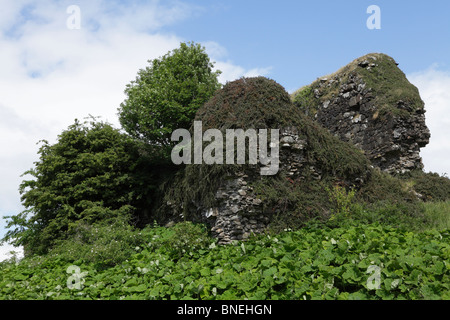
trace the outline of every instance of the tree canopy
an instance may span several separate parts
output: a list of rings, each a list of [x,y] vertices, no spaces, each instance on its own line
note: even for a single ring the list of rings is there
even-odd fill
[[[196,112],[220,87],[218,80],[219,71],[213,71],[214,66],[201,44],[187,43],[181,43],[180,47],[168,53],[159,59],[149,60],[150,66],[140,70],[135,80],[127,85],[125,91],[127,98],[119,107],[119,119],[122,126],[131,136],[145,141],[150,144],[165,146],[171,145],[170,137],[173,131],[180,128],[188,129],[193,121]]]
[[[138,223],[140,219],[144,219],[142,210],[151,204],[152,194],[156,187],[152,181],[156,171],[149,169],[151,161],[150,156],[146,154],[144,145],[106,123],[95,121],[87,123],[76,122],[60,134],[56,143],[52,145],[43,140],[39,151],[40,159],[35,163],[35,167],[24,173],[33,179],[23,181],[20,186],[21,199],[26,210],[16,216],[9,217],[8,228],[15,227],[7,233],[4,240],[13,240],[14,245],[23,245],[25,249],[33,253],[42,253],[47,251],[57,239],[63,239],[79,222],[92,223],[122,217]]]

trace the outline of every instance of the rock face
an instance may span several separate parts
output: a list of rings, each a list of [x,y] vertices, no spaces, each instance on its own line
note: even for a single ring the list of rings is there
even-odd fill
[[[363,150],[372,164],[387,172],[399,172],[403,173],[411,170],[423,168],[422,160],[419,153],[420,149],[429,143],[430,133],[425,123],[425,115],[424,104],[420,97],[417,89],[406,78],[393,59],[383,54],[370,54],[354,61],[331,76],[323,77],[293,94],[293,99],[296,105],[303,111],[340,139],[351,143]]]

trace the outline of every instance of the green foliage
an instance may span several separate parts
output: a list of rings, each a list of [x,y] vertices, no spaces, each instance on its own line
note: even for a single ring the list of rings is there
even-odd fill
[[[394,203],[384,200],[380,200],[373,203],[355,202],[350,206],[350,213],[348,218],[344,218],[341,216],[337,216],[337,219],[330,220],[326,224],[331,227],[338,227],[351,225],[380,223],[378,224],[393,226],[400,229],[405,230],[423,231],[432,228],[434,223],[431,217],[426,215],[421,203],[400,202]]]
[[[450,200],[446,201],[430,202],[425,202],[423,205],[426,217],[429,222],[430,228],[432,228],[440,231],[441,230],[450,229]]]
[[[311,217],[323,217],[329,206],[326,193],[324,189],[333,178],[351,182],[357,177],[365,177],[370,173],[368,160],[357,148],[340,140],[296,110],[284,88],[273,80],[262,77],[244,78],[228,83],[220,90],[197,112],[196,119],[202,121],[203,130],[217,128],[223,131],[227,129],[281,129],[289,127],[297,127],[300,139],[307,140],[305,151],[307,159],[320,170],[324,181],[317,181],[305,171],[301,181],[291,181],[280,173],[276,177],[264,178],[257,184],[258,193],[265,202],[265,206],[276,215],[277,227],[291,223],[291,227],[300,226]],[[200,203],[206,208],[214,205],[216,191],[220,184],[230,175],[239,171],[252,171],[250,165],[188,165],[176,177],[166,193],[166,201],[183,205],[185,217],[189,219],[195,218],[188,215],[188,208],[193,203]]]
[[[307,138],[308,144],[306,151],[308,157],[313,163],[317,163],[318,167],[322,172],[324,176],[350,181],[358,177],[364,179],[371,174],[370,165],[369,161],[361,151],[353,145],[342,141],[328,132],[325,128],[314,122],[309,118],[300,115],[301,121],[298,126],[303,134]]]
[[[306,115],[313,116],[315,115],[317,111],[317,107],[319,103],[318,99],[315,98],[313,90],[311,86],[305,86],[296,91],[293,95],[293,103],[301,109],[303,110]]]
[[[405,186],[400,179],[394,177],[389,174],[378,169],[373,169],[369,179],[362,186],[358,195],[358,200],[364,201],[368,203],[374,203],[381,200],[393,203],[405,202],[418,203],[417,196],[412,193],[410,189]]]
[[[351,208],[354,203],[354,201],[356,190],[352,189],[348,191],[345,188],[338,185],[336,185],[332,188],[325,188],[329,196],[330,200],[335,207],[335,211],[331,218],[332,220],[337,216],[341,218],[349,218],[351,213]]]
[[[68,263],[57,257],[25,258],[19,263],[4,262],[0,264],[0,299],[100,299],[104,300],[141,299],[199,299],[204,300],[249,299],[267,300],[282,299],[302,299],[341,300],[364,299],[383,300],[398,299],[419,300],[450,299],[450,230],[415,233],[377,224],[332,228],[307,227],[297,231],[283,232],[275,236],[262,235],[245,242],[237,242],[233,245],[217,246],[211,238],[208,248],[192,250],[192,254],[185,254],[174,259],[167,247],[167,239],[172,238],[173,228],[149,228],[146,232],[152,239],[149,244],[141,244],[140,249],[121,264],[105,269],[99,269],[95,264],[78,261]],[[79,268],[78,279],[67,272],[69,267],[74,265]],[[67,284],[78,280],[80,286],[70,289]]]
[[[170,258],[176,260],[180,259],[184,256],[192,256],[199,250],[205,249],[210,245],[212,241],[203,225],[199,224],[195,224],[189,221],[181,222],[169,228],[161,227],[157,227],[147,228],[142,231],[149,238],[151,234],[151,240],[148,247],[153,250],[164,250]]]
[[[252,78],[242,78],[228,83],[221,89],[216,92],[213,97],[198,110],[195,119],[201,121],[203,130],[214,128],[221,130],[224,134],[226,129],[278,129],[288,126],[293,118],[297,118],[288,94],[283,87],[274,81],[264,77],[256,77]],[[194,203],[201,203],[206,207],[211,207],[215,200],[214,196],[220,184],[228,175],[240,170],[244,170],[250,166],[246,165],[187,165],[176,177],[166,192],[166,201],[181,204],[185,210],[184,214],[187,219],[195,219],[196,217],[189,216],[188,208]]]
[[[242,78],[228,83],[200,108],[196,115],[195,120],[202,121],[203,130],[214,128],[222,130],[229,129],[278,129],[291,125],[299,118],[295,109],[291,102],[288,94],[282,86],[273,80],[263,77],[256,77],[252,78]]]
[[[330,183],[328,180],[319,180],[306,176],[302,178],[298,178],[294,180],[282,174],[272,177],[265,177],[255,182],[251,185],[257,198],[263,200],[263,211],[272,213],[270,228],[273,232],[279,232],[285,229],[291,229],[295,230],[305,226],[306,223],[311,220],[326,221],[329,217],[329,213],[332,209],[326,189]]]
[[[418,89],[412,84],[408,80],[405,75],[398,67],[394,59],[384,54],[376,53],[370,53],[353,61],[336,72],[321,78],[313,82],[309,85],[301,88],[292,94],[292,100],[299,109],[312,118],[316,114],[318,106],[322,104],[326,101],[338,97],[340,85],[347,82],[350,75],[355,76],[363,80],[367,88],[370,88],[373,96],[372,102],[377,108],[380,116],[387,115],[406,116],[424,108],[424,103],[420,96]],[[367,68],[360,67],[358,64],[366,60],[375,64],[375,67]],[[320,86],[322,78],[334,79],[334,82],[325,86]],[[411,108],[408,110],[396,108],[399,101],[402,101]],[[314,90],[319,90],[320,93],[317,99],[314,95]]]
[[[450,179],[445,176],[440,176],[439,174],[430,172],[426,173],[421,170],[416,170],[414,171],[399,175],[397,177],[410,184],[412,189],[416,192],[422,195],[424,201],[445,201],[450,200]]]
[[[400,179],[370,168],[366,157],[353,146],[339,140],[299,112],[282,86],[264,77],[244,78],[228,83],[220,90],[212,64],[200,45],[182,43],[179,49],[151,62],[125,89],[127,96],[119,111],[121,124],[132,137],[121,133],[107,124],[93,121],[88,125],[76,122],[60,135],[54,146],[44,141],[39,151],[40,159],[27,173],[34,179],[24,181],[19,188],[26,211],[8,218],[8,232],[3,240],[25,246],[26,257],[20,261],[16,258],[0,263],[0,299],[292,299],[450,299],[450,280],[449,179],[416,171]],[[300,138],[306,140],[304,155],[314,168],[312,173],[305,168],[295,180],[282,174],[256,179],[251,185],[254,195],[263,200],[264,212],[272,212],[269,234],[256,236],[247,241],[221,247],[207,233],[205,226],[186,221],[169,227],[149,226],[138,230],[129,223],[144,225],[154,219],[169,220],[162,204],[175,203],[186,210],[184,217],[195,221],[198,217],[186,215],[191,204],[212,207],[217,187],[231,174],[248,171],[250,165],[189,165],[178,171],[165,162],[171,131],[180,128],[190,128],[194,117],[203,122],[203,129],[251,129],[297,127]],[[371,71],[363,68],[357,70],[371,88],[379,94],[379,103],[386,112],[401,98],[416,109],[424,106],[414,90],[391,58],[376,54],[378,66]],[[295,93],[294,103],[314,113],[316,101],[313,84]],[[442,201],[420,203],[412,190],[424,195],[425,199]],[[365,181],[358,189],[352,188],[356,177]],[[328,97],[338,88],[335,83],[321,98]],[[75,289],[69,285],[75,282],[79,284]],[[386,86],[378,84],[388,78]]]
[[[127,98],[121,105],[119,109],[119,119],[122,126],[129,134],[136,138],[141,139],[153,145],[171,146],[170,138],[173,131],[180,128],[189,129],[196,112],[220,86],[218,79],[219,71],[212,72],[213,65],[205,51],[199,44],[189,43],[181,43],[180,47],[160,58],[149,61],[150,65],[144,69],[139,70],[136,80],[127,85],[125,92]]]
[[[380,108],[381,113],[391,113],[397,115],[409,115],[407,111],[396,108],[399,101],[403,101],[411,108],[410,113],[424,108],[424,103],[420,96],[418,89],[412,84],[408,80],[405,75],[398,67],[394,59],[384,54],[370,54],[358,59],[358,63],[369,56],[374,56],[377,61],[369,60],[374,62],[377,66],[370,69],[358,67],[355,72],[365,81],[368,87],[372,88],[374,96],[374,104]]]
[[[66,239],[56,241],[54,247],[49,251],[49,256],[53,256],[68,262],[82,261],[86,263],[95,265],[99,268],[104,268],[113,266],[123,262],[139,249],[139,245],[144,242],[143,237],[141,232],[130,225],[126,219],[119,218],[114,221],[110,222],[101,221],[93,224],[89,224],[84,221],[77,222],[72,228]]]
[[[156,175],[153,171],[151,158],[143,145],[105,123],[93,121],[82,124],[77,121],[58,136],[58,141],[52,145],[44,141],[39,150],[40,160],[34,163],[36,167],[26,172],[33,179],[23,181],[20,187],[21,198],[26,210],[15,216],[9,217],[7,228],[11,228],[3,240],[24,246],[26,254],[43,253],[53,246],[55,240],[63,239],[77,227],[79,220],[89,225],[99,221],[113,221],[121,217],[132,217],[135,223],[146,218],[143,209],[151,205],[152,191],[156,188],[154,181]]]

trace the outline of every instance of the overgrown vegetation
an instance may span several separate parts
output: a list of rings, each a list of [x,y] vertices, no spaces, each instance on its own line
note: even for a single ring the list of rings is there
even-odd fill
[[[334,180],[340,180],[349,183],[357,177],[365,177],[370,175],[369,162],[362,152],[350,144],[343,142],[296,110],[284,88],[273,80],[262,77],[244,78],[228,83],[221,89],[198,111],[195,119],[202,121],[203,130],[214,128],[222,130],[224,134],[226,129],[264,129],[296,127],[300,138],[308,141],[305,151],[309,162],[316,164],[323,177],[318,180],[313,178],[306,169],[302,177],[295,181],[288,179],[281,173],[274,177],[264,178],[254,186],[265,202],[265,206],[270,208],[281,227],[288,224],[296,228],[302,226],[304,222],[313,217],[323,216],[328,207],[325,189]],[[193,204],[209,208],[214,205],[216,191],[223,180],[239,171],[244,172],[251,171],[252,167],[248,163],[244,165],[192,165],[179,172],[166,193],[166,202],[182,204],[186,218],[195,219],[189,211]]]
[[[397,65],[394,59],[384,54],[370,54],[358,59],[358,63],[365,59],[369,59],[370,63],[375,63],[376,67],[370,69],[361,67],[356,69],[357,75],[363,79],[368,87],[372,88],[374,96],[373,103],[379,107],[381,113],[405,114],[405,111],[411,113],[424,108],[424,103],[420,96],[418,89],[412,84],[408,80],[405,75]],[[397,108],[397,104],[400,100],[404,102],[412,109],[406,110]],[[372,60],[368,57],[375,57],[377,60]]]
[[[416,192],[421,195],[424,201],[445,201],[450,200],[450,179],[445,176],[440,176],[439,174],[430,172],[426,173],[420,170],[416,170],[400,175],[396,176],[403,181],[410,189]]]
[[[274,81],[263,77],[244,78],[228,83],[219,91],[217,76],[203,48],[194,44],[181,44],[180,48],[151,63],[126,89],[127,99],[120,108],[121,123],[128,134],[94,119],[83,124],[77,121],[60,135],[53,146],[44,141],[34,168],[24,173],[33,177],[19,186],[26,211],[8,218],[8,232],[3,240],[25,247],[25,258],[0,262],[0,299],[343,299],[450,299],[450,179],[432,173],[414,172],[396,177],[372,168],[364,154],[355,147],[336,138],[298,110],[283,87]],[[237,172],[250,173],[253,165],[191,165],[176,167],[167,162],[168,140],[173,129],[191,128],[194,119],[203,121],[203,129],[263,129],[296,127],[300,139],[307,141],[302,154],[313,167],[307,167],[295,178],[281,172],[275,176],[255,178],[251,184],[254,195],[261,200],[264,212],[271,212],[271,221],[266,232],[247,241],[223,246],[210,236],[206,227],[189,221],[201,220],[189,207],[212,207],[219,184]],[[388,105],[400,98],[419,109],[421,105],[413,88],[402,90],[407,84],[390,57],[375,54],[378,66],[374,69],[355,68]],[[297,104],[315,107],[314,85],[302,89],[294,96]],[[339,72],[346,77],[365,56]],[[383,83],[388,71],[393,73],[394,83]],[[327,94],[338,89],[336,84]]]
[[[380,224],[362,225],[358,223],[343,227],[309,226],[297,231],[286,231],[273,235],[261,235],[246,242],[237,242],[233,245],[220,246],[194,225],[185,224],[171,228],[151,227],[141,230],[141,236],[145,241],[136,246],[126,260],[109,269],[101,269],[83,259],[72,261],[57,255],[25,259],[18,263],[4,262],[0,264],[0,298],[5,299],[193,299],[201,300],[221,299],[294,299],[298,300],[321,299],[412,299],[450,299],[450,231],[428,231],[421,233],[411,232]]]
[[[32,179],[22,181],[20,188],[23,204],[27,209],[16,216],[5,217],[9,219],[7,227],[11,229],[7,233],[4,240],[23,246],[27,254],[43,254],[53,247],[57,241],[66,239],[82,226],[99,222],[108,224],[120,219],[126,219],[131,224],[142,225],[151,221],[149,210],[155,201],[159,183],[164,172],[171,172],[161,165],[146,145],[122,133],[108,124],[94,120],[83,123],[77,121],[66,130],[60,134],[56,143],[52,145],[44,140],[39,150],[40,159],[35,163],[35,167],[26,172]]]

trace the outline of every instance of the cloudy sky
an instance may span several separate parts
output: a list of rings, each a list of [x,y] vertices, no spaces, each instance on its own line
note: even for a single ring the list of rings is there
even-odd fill
[[[448,138],[450,123],[450,23],[448,16],[450,5],[448,0],[421,1],[349,0],[300,1],[230,0],[121,1],[83,0],[0,0],[0,216],[14,215],[22,211],[18,187],[22,179],[21,174],[30,168],[37,159],[38,143],[42,138],[55,143],[58,134],[72,124],[75,118],[82,119],[88,115],[99,116],[118,127],[117,108],[124,98],[123,91],[127,83],[134,79],[139,69],[148,65],[147,60],[159,57],[178,46],[181,41],[194,41],[203,44],[217,68],[223,71],[220,79],[222,83],[244,76],[264,75],[277,81],[291,92],[321,76],[331,73],[358,57],[371,52],[383,52],[395,58],[412,83],[417,86],[426,105],[427,124],[432,132],[431,142],[422,152],[426,171],[450,174],[450,142]],[[367,13],[367,8],[374,4],[380,8],[381,29],[369,29],[366,23],[372,13]],[[0,220],[0,238],[5,234],[5,220]],[[0,261],[11,247],[3,246],[0,250]]]

